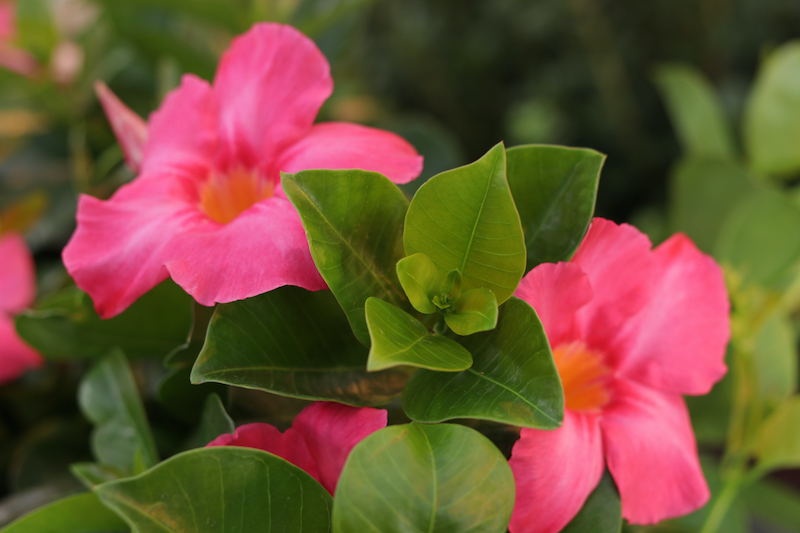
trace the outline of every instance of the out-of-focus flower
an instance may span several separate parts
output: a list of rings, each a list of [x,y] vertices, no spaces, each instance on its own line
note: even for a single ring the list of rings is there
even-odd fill
[[[238,446],[260,449],[276,455],[301,468],[321,483],[326,490],[333,494],[345,462],[352,449],[364,438],[387,425],[387,411],[373,408],[357,408],[330,402],[315,402],[302,410],[295,419],[291,427],[282,433],[272,425],[264,423],[252,423],[241,426],[232,434],[223,434],[206,446]]]
[[[102,82],[98,81],[95,85],[95,91],[123,152],[126,164],[135,172],[139,172],[148,136],[147,123],[138,115],[129,108]]]
[[[18,234],[9,232],[0,236],[0,384],[14,380],[30,368],[42,365],[42,360],[38,353],[20,339],[16,332],[12,315],[21,311],[33,303],[35,295],[35,280],[33,259],[23,238]]]
[[[682,394],[705,394],[725,374],[724,354],[729,335],[729,304],[721,270],[711,258],[701,253],[685,235],[677,234],[653,250],[647,237],[632,227],[596,218],[571,262],[536,266],[522,281],[515,294],[532,305],[544,323],[565,392],[566,406],[563,426],[553,432],[523,428],[510,460],[517,487],[517,498],[510,526],[511,533],[558,532],[576,515],[608,466],[620,492],[624,517],[634,524],[649,524],[690,512],[705,504],[710,494],[699,465],[694,435]]]
[[[380,172],[399,184],[409,181],[421,173],[422,159],[411,145],[393,133],[348,123],[313,123],[317,112],[333,90],[328,63],[314,43],[292,27],[265,22],[235,40],[222,59],[212,86],[193,75],[184,76],[181,86],[169,94],[157,112],[151,115],[139,176],[106,202],[84,195],[79,201],[77,228],[62,257],[76,284],[92,296],[99,315],[109,318],[123,311],[136,299],[169,276],[203,305],[243,299],[289,284],[316,291],[327,287],[313,264],[300,218],[280,188],[280,173],[319,168],[357,168]]]
[[[31,77],[35,76],[39,69],[39,64],[33,55],[24,49],[17,47],[14,43],[17,34],[16,19],[16,3],[12,0],[0,0],[0,67],[27,77]]]

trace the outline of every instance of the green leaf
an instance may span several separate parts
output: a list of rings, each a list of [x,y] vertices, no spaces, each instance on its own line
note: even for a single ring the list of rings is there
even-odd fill
[[[758,388],[759,397],[767,402],[767,407],[774,407],[797,390],[798,361],[797,344],[798,339],[790,318],[783,312],[776,312],[765,321],[756,335],[753,351],[753,364],[756,376],[755,382]]]
[[[423,422],[438,422],[458,418],[474,418],[533,428],[552,429],[559,427],[563,421],[564,398],[560,380],[543,327],[532,307],[519,298],[511,298],[501,309],[496,330],[459,339],[473,356],[473,367],[458,373],[443,373],[419,370],[410,379],[403,393],[402,404],[405,411],[412,420]]]
[[[408,202],[402,192],[387,178],[377,173],[358,170],[307,170],[293,175],[285,173],[282,178],[282,188],[299,213],[308,238],[312,257],[321,274],[345,312],[356,336],[366,345],[369,339],[364,313],[365,300],[372,295],[400,306],[406,300],[397,277],[395,264],[404,256],[401,237]]]
[[[742,497],[747,506],[760,520],[777,528],[783,528],[787,531],[800,531],[800,492],[796,489],[773,481],[763,480],[758,483],[745,487],[742,492]]]
[[[493,292],[499,304],[505,302],[513,293],[525,271],[525,244],[519,217],[509,190],[506,175],[505,151],[501,142],[476,162],[438,175],[432,178],[419,189],[411,202],[405,222],[404,241],[406,255],[425,253],[442,272],[457,270],[462,274],[464,290],[486,288]]]
[[[606,156],[593,150],[543,145],[527,145],[512,148],[507,151],[508,163],[508,183],[522,222],[527,252],[527,264],[526,271],[543,262],[554,262],[568,259],[580,244],[593,215],[600,173]]]
[[[445,314],[445,322],[456,334],[464,336],[493,329],[497,325],[498,313],[498,306],[493,293],[486,289],[473,289],[462,294],[452,305],[452,311]]]
[[[754,171],[780,177],[791,177],[800,170],[800,152],[797,148],[800,144],[800,42],[794,41],[779,48],[768,56],[759,71],[756,80],[745,107],[743,136],[750,164]]]
[[[686,233],[700,249],[708,253],[712,252],[721,228],[726,217],[740,200],[757,191],[747,171],[736,163],[713,159],[695,158],[683,158],[673,169],[670,176],[670,190],[669,217],[672,230]]]
[[[787,399],[762,423],[752,449],[753,454],[758,458],[757,467],[763,470],[769,470],[800,467],[800,396],[794,396]]]
[[[473,429],[451,424],[430,426],[413,423],[407,425],[391,426],[370,435],[354,448],[345,465],[338,484],[334,501],[333,533],[372,532],[444,532],[504,533],[513,508],[515,489],[511,470],[503,456],[489,440]]]
[[[189,447],[202,447],[223,434],[233,434],[235,430],[235,426],[233,421],[227,413],[219,396],[212,393],[206,399],[200,423],[197,429],[189,441]]]
[[[609,473],[605,472],[598,485],[590,495],[577,516],[563,529],[561,533],[619,533],[622,527],[621,504],[619,493]]]
[[[79,387],[78,401],[84,415],[96,425],[92,435],[92,448],[96,458],[103,464],[125,470],[132,470],[137,450],[146,465],[151,466],[158,462],[158,454],[135,382],[127,361],[121,352],[116,351],[100,361],[86,374]]]
[[[113,467],[96,463],[84,462],[82,463],[74,463],[70,465],[70,471],[83,485],[90,489],[97,485],[125,477],[125,473]]]
[[[715,257],[722,263],[729,263],[738,269],[747,280],[766,286],[780,285],[800,258],[800,231],[787,231],[787,228],[800,228],[800,209],[791,202],[786,196],[775,190],[763,190],[751,195],[738,204],[725,221],[715,247]]]
[[[425,326],[415,318],[402,310],[377,298],[368,298],[366,305],[366,316],[370,334],[371,344],[367,366],[367,371],[375,371],[401,365],[411,366],[446,372],[452,372],[467,369],[472,363],[472,358],[469,352],[456,342],[442,335],[430,334]]]
[[[0,533],[99,533],[126,532],[130,530],[126,523],[113,512],[103,505],[94,493],[89,492],[66,497],[36,510],[15,521],[1,530]]]
[[[191,378],[193,383],[214,382],[267,391],[285,396],[314,400],[333,400],[352,405],[379,405],[398,397],[407,379],[407,372],[396,370],[374,373],[366,372],[367,350],[352,334],[347,319],[330,291],[311,292],[295,287],[284,287],[256,297],[218,306],[210,325],[205,344],[193,368]]]
[[[99,358],[115,347],[121,348],[130,357],[164,356],[186,342],[192,327],[192,298],[173,282],[167,280],[143,296],[120,315],[108,320],[103,320],[95,313],[90,297],[75,287],[71,287],[61,292],[37,310],[26,312],[16,318],[16,327],[21,337],[46,357],[52,359]]]
[[[399,260],[396,266],[398,278],[412,306],[421,313],[428,314],[435,313],[438,308],[433,304],[432,299],[438,292],[439,287],[442,281],[442,277],[433,262],[424,254],[415,254]]]
[[[192,366],[182,366],[171,370],[163,377],[158,386],[157,397],[160,404],[172,415],[188,424],[196,424],[201,418],[205,401],[212,394],[227,396],[227,387],[218,383],[191,384],[191,378]]]
[[[681,143],[685,153],[698,156],[704,156],[732,160],[737,157],[731,128],[716,92],[704,75],[694,67],[680,64],[660,66],[656,72],[655,81],[667,108],[674,129]]]
[[[222,531],[256,532],[261,531],[279,531],[289,533],[327,533],[330,527],[331,497],[321,485],[301,469],[280,458],[260,450],[236,447],[214,447],[193,450],[176,455],[138,476],[100,485],[95,490],[105,504],[123,516],[136,533],[216,533]]]

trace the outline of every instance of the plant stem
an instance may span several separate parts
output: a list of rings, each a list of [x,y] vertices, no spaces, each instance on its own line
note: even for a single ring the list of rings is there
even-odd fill
[[[722,491],[714,502],[710,512],[700,532],[701,533],[716,533],[719,529],[739,491],[743,484],[741,477],[737,477],[726,484]]]

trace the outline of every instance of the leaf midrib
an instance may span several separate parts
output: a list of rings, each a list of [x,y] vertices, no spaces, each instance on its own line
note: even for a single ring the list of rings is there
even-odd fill
[[[498,164],[498,159],[502,158],[498,154],[493,161],[490,176],[486,183],[486,189],[484,193],[482,201],[473,225],[471,234],[467,244],[466,250],[459,271],[464,275],[467,262],[470,255],[478,225],[481,219],[482,215],[496,171]]]

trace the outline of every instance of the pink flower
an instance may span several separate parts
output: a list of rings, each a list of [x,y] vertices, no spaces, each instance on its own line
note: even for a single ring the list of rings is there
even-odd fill
[[[398,184],[419,176],[423,161],[411,145],[393,133],[348,123],[312,124],[321,105],[333,91],[328,63],[313,42],[292,27],[272,23],[258,24],[234,42],[221,61],[213,85],[188,74],[151,117],[139,175],[134,181],[120,188],[107,202],[83,195],[78,205],[77,229],[63,253],[64,263],[80,288],[90,294],[101,317],[113,317],[169,275],[202,305],[243,299],[289,284],[312,290],[327,288],[312,260],[300,218],[280,188],[280,173],[319,168],[359,168],[383,173]]]
[[[291,427],[282,433],[272,425],[264,423],[253,423],[240,426],[233,435],[224,433],[206,446],[238,446],[260,449],[278,456],[301,468],[322,484],[329,493],[333,494],[345,462],[352,449],[364,438],[387,425],[387,411],[371,408],[357,408],[330,402],[315,402],[302,410],[295,419]]]
[[[38,353],[20,339],[16,332],[12,315],[28,307],[33,303],[35,295],[35,280],[33,259],[22,237],[15,233],[8,233],[0,237],[0,383],[12,381],[29,369],[42,365],[42,360]]]
[[[647,237],[631,226],[596,218],[571,262],[538,265],[522,281],[515,294],[533,305],[545,326],[565,392],[566,408],[563,426],[555,431],[523,429],[509,461],[517,484],[517,496],[510,526],[511,533],[558,532],[576,515],[608,466],[620,492],[623,516],[634,524],[650,524],[696,510],[706,502],[710,494],[699,465],[693,431],[682,394],[705,394],[725,373],[724,354],[729,335],[729,305],[721,270],[711,258],[701,253],[685,235],[677,234],[653,250]]]
[[[11,0],[0,0],[0,67],[27,77],[34,77],[40,67],[35,58],[28,52],[14,45],[14,41],[17,32],[16,23],[16,3]]]

